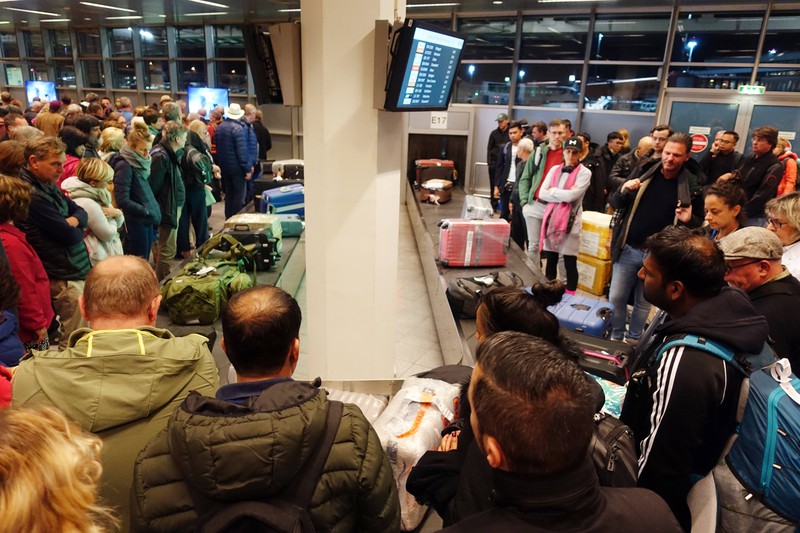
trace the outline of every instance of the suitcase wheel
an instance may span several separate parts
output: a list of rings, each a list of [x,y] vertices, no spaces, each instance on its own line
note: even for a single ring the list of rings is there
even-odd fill
[[[609,321],[611,318],[612,312],[610,308],[603,308],[597,311],[597,316],[602,318],[605,321]]]

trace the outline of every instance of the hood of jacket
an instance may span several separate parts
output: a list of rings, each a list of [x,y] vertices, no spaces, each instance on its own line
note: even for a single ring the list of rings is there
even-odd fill
[[[715,296],[697,304],[684,316],[667,322],[658,328],[657,332],[666,336],[682,333],[689,333],[710,338],[727,346],[738,353],[759,353],[768,337],[769,327],[766,318],[757,312],[744,292],[739,289],[726,286]]]
[[[783,161],[788,158],[790,159],[797,160],[798,158],[796,153],[792,152],[788,151],[790,152],[785,152],[777,157],[781,161]]]
[[[307,383],[288,381],[275,383],[245,405],[239,405],[192,393],[173,414],[168,425],[168,437],[172,457],[187,483],[209,498],[226,501],[256,499],[279,492],[287,486],[314,451],[324,432],[328,406],[326,393]]]
[[[15,377],[14,403],[22,404],[39,389],[60,409],[83,428],[92,432],[107,430],[142,419],[173,401],[175,396],[199,373],[213,377],[217,371],[206,347],[207,339],[199,335],[176,337],[168,331],[152,327],[141,327],[136,329],[114,330],[92,330],[84,327],[73,332],[65,349],[40,352],[22,361]],[[33,378],[37,387],[15,387],[18,380],[27,384]]]

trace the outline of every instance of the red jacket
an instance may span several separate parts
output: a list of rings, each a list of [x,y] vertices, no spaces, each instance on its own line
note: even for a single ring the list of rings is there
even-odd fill
[[[27,241],[24,233],[18,228],[8,223],[2,223],[0,227],[0,238],[4,247],[9,260],[11,272],[20,287],[20,299],[18,309],[19,326],[20,330],[19,335],[22,342],[26,343],[35,339],[35,332],[40,329],[49,327],[54,317],[54,312],[51,304],[49,279],[37,254]]]
[[[5,367],[0,364],[0,409],[4,409],[9,407],[12,399],[11,385],[12,373]]]

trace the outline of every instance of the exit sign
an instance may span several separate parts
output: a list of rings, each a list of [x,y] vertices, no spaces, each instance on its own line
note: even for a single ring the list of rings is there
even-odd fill
[[[739,93],[746,94],[764,94],[765,90],[765,86],[747,85],[742,85],[738,87]]]

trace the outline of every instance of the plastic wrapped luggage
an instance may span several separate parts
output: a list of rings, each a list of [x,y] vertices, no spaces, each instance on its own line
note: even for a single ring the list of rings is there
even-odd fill
[[[445,219],[440,222],[439,245],[439,260],[443,265],[452,267],[491,266],[504,266],[507,260],[510,238],[510,226],[507,221],[501,219],[479,220],[457,219]]]
[[[597,337],[606,338],[610,332],[612,326],[611,321],[614,307],[610,302],[574,295],[565,295],[559,303],[548,308],[558,319],[560,325],[566,329],[583,333]]]
[[[489,199],[473,195],[466,195],[461,217],[463,219],[474,219],[479,220],[493,218],[494,210]]]
[[[451,181],[439,179],[432,179],[423,183],[420,188],[420,201],[425,202],[433,203],[437,205],[448,202],[452,199],[452,190],[453,184]]]
[[[277,215],[271,215],[277,217],[281,223],[283,237],[299,237],[304,230],[304,223],[298,215],[294,214],[281,214]]]
[[[433,159],[420,159],[415,161],[416,169],[416,183],[421,184],[430,179],[443,179],[451,181],[455,181],[456,177],[456,173],[453,161],[449,160]]]
[[[340,401],[347,404],[353,404],[358,406],[368,421],[373,424],[378,417],[385,409],[388,404],[388,399],[383,396],[358,392],[338,390],[324,387],[328,394],[328,399]]]
[[[269,229],[272,237],[278,238],[282,238],[283,234],[281,218],[277,215],[273,215],[260,213],[240,213],[227,219],[224,224],[224,229],[231,229],[235,228],[256,230],[257,229]]]
[[[583,370],[597,377],[610,381],[619,385],[623,385],[628,381],[635,356],[635,347],[621,341],[614,341],[603,339],[564,328],[565,334],[581,348],[581,356],[578,362]]]
[[[295,185],[283,186],[279,188],[266,191],[262,195],[262,199],[260,209],[261,213],[280,214],[294,214],[303,217],[305,213],[304,192],[304,186],[296,183]]]

